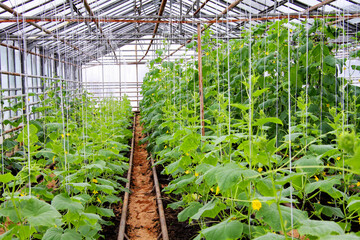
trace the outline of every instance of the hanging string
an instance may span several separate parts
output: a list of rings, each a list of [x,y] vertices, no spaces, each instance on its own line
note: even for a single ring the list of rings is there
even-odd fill
[[[319,133],[320,131],[320,136],[322,135],[323,121],[323,116],[322,118],[323,112],[323,75],[325,74],[320,74],[320,126]],[[322,21],[322,31],[320,32],[321,42],[321,57],[320,64],[322,73],[323,72],[324,64],[324,48],[325,44],[324,39],[326,36],[324,31],[325,27],[325,20]],[[324,8],[322,8],[322,16],[324,16]]]
[[[290,32],[291,34],[290,27],[290,11],[289,2],[288,4],[288,41],[287,45],[288,49],[288,78],[288,119],[289,128],[288,126],[289,142],[289,169],[290,175],[292,172],[292,160],[291,162],[292,156],[292,151],[291,146],[292,148],[291,137],[291,74],[290,70],[291,58],[290,52],[291,48],[291,43]],[[290,203],[291,223],[291,239],[295,238],[294,237],[294,229],[293,208],[293,193],[292,180],[290,180],[290,197],[291,201]]]
[[[65,120],[64,104],[63,91],[63,81],[62,79],[58,82],[60,82],[59,93],[60,91],[60,107],[61,111],[62,131],[62,139],[63,143],[64,159],[64,169],[68,176],[68,164],[67,159],[66,140]],[[61,57],[60,46],[59,35],[58,30],[56,34],[57,38],[57,47],[58,61],[60,67],[61,61]],[[69,192],[69,187],[67,184],[66,187],[67,192]],[[66,177],[65,179],[65,183],[67,183],[68,179]]]
[[[308,91],[310,86],[309,83],[309,74],[308,70],[309,62],[309,30],[310,26],[307,18],[306,22],[305,20],[306,26],[306,61],[305,72],[306,70],[305,77],[305,82],[306,80],[305,89],[305,100],[306,104],[305,113],[305,146],[307,146],[308,142],[308,112],[309,96]],[[309,16],[309,10],[307,13],[307,16]],[[305,154],[307,150],[305,147]]]
[[[220,63],[219,54],[219,28],[218,17],[216,17],[216,60],[217,79],[217,83],[218,101],[218,137],[220,137],[222,136],[221,117],[221,107],[220,80],[220,70],[219,61]],[[221,163],[223,160],[222,147],[222,143],[219,144],[220,159]],[[217,5],[219,6],[219,0],[217,1]]]
[[[279,118],[279,72],[280,74],[279,67],[279,58],[276,58],[276,118]],[[277,55],[281,56],[280,55],[280,42],[279,38],[280,34],[280,20],[278,20],[277,23],[277,37],[278,35],[277,41],[277,45],[276,49]],[[276,123],[276,147],[278,147],[279,143],[279,124]],[[280,17],[280,13],[279,12],[278,17]],[[275,10],[277,8],[274,8],[274,12]]]
[[[252,105],[252,56],[252,15],[250,10],[249,15],[249,81],[249,91],[248,89],[249,95],[249,124],[248,128],[249,134],[249,169],[253,168],[252,167],[252,110],[253,112]],[[248,217],[249,227],[249,236],[250,240],[252,238],[251,225],[251,217],[250,213]],[[250,180],[249,187],[249,196],[253,195],[252,194],[252,183]]]
[[[27,74],[28,67],[27,64],[27,42],[26,37],[27,39],[25,28],[26,24],[23,20],[22,28],[23,26],[23,31],[22,35],[24,52],[23,51],[24,57],[24,75],[25,73],[24,79],[25,85],[24,83],[25,89],[25,111],[26,115],[27,133],[27,148],[28,146],[27,153],[28,167],[28,171],[29,177],[28,175],[29,185],[29,196],[31,196],[31,148],[30,143],[31,145],[30,138],[30,102],[28,81],[29,81]],[[24,16],[23,19],[24,21]]]
[[[228,90],[227,88],[228,94],[228,134],[230,137],[231,133],[231,96],[230,69],[230,51],[231,45],[230,47],[229,30],[229,17],[228,15],[229,11],[227,11],[226,27],[227,39],[227,70],[228,68],[227,75],[227,80]],[[232,147],[231,140],[229,140],[229,159],[231,163],[232,161],[232,155],[231,157],[232,151]]]

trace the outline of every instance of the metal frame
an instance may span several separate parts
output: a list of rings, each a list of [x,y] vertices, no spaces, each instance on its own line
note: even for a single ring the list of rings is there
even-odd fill
[[[344,27],[351,34],[358,30],[359,24],[351,21],[352,18],[359,18],[360,4],[358,0],[345,0],[350,9],[342,7],[336,0],[316,0],[317,4],[310,6],[306,0],[199,0],[152,0],[132,1],[120,0],[116,1],[100,0],[45,0],[40,3],[35,0],[15,1],[5,0],[0,3],[0,48],[2,52],[0,59],[1,66],[0,79],[4,97],[18,95],[20,91],[24,94],[24,81],[28,78],[29,90],[38,94],[44,92],[48,82],[58,80],[57,76],[63,75],[64,79],[68,79],[69,89],[80,89],[83,85],[90,88],[83,80],[82,70],[94,66],[119,65],[119,73],[124,65],[136,65],[136,69],[153,58],[147,53],[153,53],[163,44],[159,41],[166,39],[173,45],[181,46],[171,50],[170,54],[164,58],[179,56],[185,51],[181,48],[189,42],[197,32],[198,23],[208,23],[207,27],[200,28],[202,33],[205,29],[211,29],[216,35],[225,40],[241,37],[240,30],[242,26],[248,27],[246,19],[251,15],[253,21],[257,22],[266,21],[273,21],[280,17],[311,18],[314,14],[318,17],[326,17],[331,13],[335,13],[336,20],[331,23]],[[119,78],[118,91],[121,97],[125,92]],[[18,115],[18,113],[4,113],[3,118],[10,118]],[[121,47],[135,45],[135,50],[120,50]],[[102,78],[103,97],[105,85]],[[37,102],[38,98],[33,97],[32,102]],[[141,97],[137,91],[137,100]],[[139,81],[137,89],[142,85]],[[29,69],[24,69],[27,64]],[[125,86],[129,88],[134,86]]]

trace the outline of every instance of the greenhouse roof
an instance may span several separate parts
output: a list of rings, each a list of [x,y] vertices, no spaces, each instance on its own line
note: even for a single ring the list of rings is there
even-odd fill
[[[217,23],[210,26],[218,38],[239,38],[240,27],[248,23],[245,19],[254,18],[253,23],[266,20],[270,17],[289,16],[295,14],[299,16],[315,14],[324,15],[333,14],[339,18],[334,23],[345,28],[349,33],[356,32],[360,21],[359,15],[360,7],[360,0],[326,0],[322,1],[314,0],[282,0],[278,1],[264,0],[212,0],[138,0],[128,1],[120,0],[114,1],[102,0],[6,0],[0,2],[0,34],[2,42],[12,40],[18,41],[21,46],[26,42],[27,49],[37,46],[41,47],[50,52],[58,53],[74,61],[84,63],[95,61],[101,57],[111,56],[114,62],[118,62],[119,50],[122,46],[135,44],[140,46],[143,51],[150,49],[150,45],[162,44],[161,40],[168,39],[177,44],[184,44],[196,34],[197,30],[195,23],[201,21],[208,24],[211,19]],[[142,53],[133,60],[139,63],[144,63],[148,58]]]

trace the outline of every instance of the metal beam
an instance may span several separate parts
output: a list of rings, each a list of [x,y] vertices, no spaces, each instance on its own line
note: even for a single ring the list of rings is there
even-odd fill
[[[29,24],[52,36],[65,44],[72,47],[74,49],[86,55],[86,53],[82,51],[77,47],[68,42],[64,39],[59,39],[55,34],[39,25],[37,23],[29,22]],[[16,17],[23,17],[23,15],[17,12],[11,8],[6,5],[2,3],[0,3],[0,7],[12,14]]]
[[[107,38],[104,33],[101,26],[100,26],[99,22],[95,22],[94,20],[96,26],[97,26],[98,30],[99,28],[100,33],[107,42],[112,50],[115,57],[118,62],[117,56],[115,50],[112,46],[110,40],[108,39]],[[90,16],[95,17],[95,16],[92,10],[91,9],[90,5],[88,4],[87,0],[82,0],[86,9],[88,12]]]
[[[159,24],[160,23],[156,23],[155,26],[153,33],[152,38],[150,41],[149,45],[144,55],[139,61],[140,62],[145,58],[149,51],[151,47],[158,30]],[[162,15],[164,11],[167,1],[168,0],[162,0],[161,4],[159,8],[158,16],[160,16],[156,19],[160,20],[160,18]]]
[[[331,3],[332,2],[336,1],[334,0],[325,0],[320,3],[308,8],[305,10],[300,13],[302,14],[306,14],[310,12],[326,5]]]
[[[214,21],[215,19],[215,21],[219,20],[222,16],[229,12],[232,8],[236,7],[242,0],[236,0],[222,11],[219,16],[215,17],[216,18],[212,20]],[[191,40],[190,38],[186,43],[181,45],[178,49],[173,52],[165,57],[163,60],[173,55],[174,54],[188,43],[192,41]],[[201,29],[201,33],[211,26],[214,23],[209,23],[206,27]]]

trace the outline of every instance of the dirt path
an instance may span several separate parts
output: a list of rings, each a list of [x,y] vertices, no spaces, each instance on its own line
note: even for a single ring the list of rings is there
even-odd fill
[[[160,233],[160,227],[155,194],[153,180],[152,172],[150,167],[150,163],[147,159],[148,154],[146,150],[146,144],[139,146],[139,142],[143,137],[141,132],[143,127],[139,123],[140,117],[136,116],[135,140],[135,144],[131,182],[131,194],[129,200],[127,224],[126,228],[127,230],[127,236],[132,240],[156,240]]]

